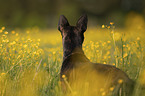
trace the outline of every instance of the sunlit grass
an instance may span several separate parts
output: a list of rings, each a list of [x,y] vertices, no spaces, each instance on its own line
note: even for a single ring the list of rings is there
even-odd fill
[[[54,29],[50,30],[39,30],[39,28],[35,28],[23,30],[8,31],[3,26],[0,30],[0,88],[0,96],[64,96],[62,92],[60,87],[59,74],[62,61],[62,42],[60,32]],[[83,49],[86,55],[90,60],[90,61],[99,63],[108,64],[115,66],[121,69],[127,73],[131,79],[139,83],[139,85],[145,85],[145,71],[144,67],[145,58],[144,60],[145,48],[145,38],[144,40],[145,34],[144,35],[145,29],[143,29],[145,25],[143,24],[135,29],[136,26],[123,29],[119,29],[115,28],[114,24],[112,21],[109,25],[102,25],[102,28],[93,28],[89,27],[85,34],[85,40],[83,45]],[[140,87],[137,85],[134,96],[139,96],[140,92]],[[101,89],[97,89],[101,92],[101,96],[108,95]],[[72,96],[76,96],[77,93],[73,92]],[[110,91],[114,89],[113,86],[110,89]],[[83,95],[85,96],[90,96],[89,95]],[[121,80],[117,82],[122,82]]]

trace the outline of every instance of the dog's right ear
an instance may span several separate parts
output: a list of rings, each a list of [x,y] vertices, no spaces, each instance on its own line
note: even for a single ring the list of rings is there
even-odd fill
[[[81,32],[85,32],[87,29],[88,18],[86,14],[85,14],[81,16],[80,17],[76,25],[80,30]]]
[[[61,15],[59,19],[58,26],[58,30],[61,31],[67,26],[69,26],[69,22],[68,21],[64,15]]]

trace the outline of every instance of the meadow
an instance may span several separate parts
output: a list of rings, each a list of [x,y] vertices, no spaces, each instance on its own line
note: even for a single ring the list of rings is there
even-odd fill
[[[7,28],[1,26],[0,31],[0,89],[0,96],[63,96],[63,94],[60,87],[59,74],[61,66],[63,53],[62,52],[62,42],[60,32],[55,29],[48,29],[44,30],[37,28],[39,27],[30,28],[23,30],[19,29],[7,31]],[[85,40],[83,46],[83,50],[86,55],[90,60],[90,61],[99,63],[108,64],[115,66],[121,69],[127,73],[131,79],[137,82],[136,87],[134,92],[134,96],[141,96],[138,94],[145,94],[141,90],[140,86],[145,85],[145,63],[144,65],[145,59],[145,34],[144,23],[134,24],[124,28],[115,28],[114,23],[112,22],[108,25],[103,25],[99,27],[89,27],[85,33]],[[101,96],[108,96],[104,91],[100,89]],[[77,92],[76,94],[72,94],[72,96],[77,96]],[[109,89],[112,90],[114,89]]]

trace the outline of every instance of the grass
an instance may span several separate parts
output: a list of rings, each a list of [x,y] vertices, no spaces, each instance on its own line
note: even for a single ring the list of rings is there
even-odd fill
[[[62,61],[62,44],[61,37],[60,33],[56,30],[52,29],[46,30],[39,30],[39,28],[35,28],[24,30],[19,30],[11,31],[7,32],[4,26],[0,30],[0,88],[0,96],[60,96],[64,94],[61,91],[59,78],[59,74]],[[83,49],[87,57],[93,62],[108,64],[115,66],[121,69],[127,73],[131,79],[139,83],[136,87],[135,91],[134,96],[140,96],[139,94],[144,92],[140,92],[140,85],[145,85],[145,73],[144,64],[145,60],[144,58],[145,50],[144,52],[145,44],[144,40],[145,35],[144,33],[145,29],[141,28],[135,29],[131,28],[121,29],[116,29],[112,22],[109,26],[103,25],[102,28],[89,28],[85,34],[85,40],[83,45]],[[108,95],[102,91],[102,96]]]

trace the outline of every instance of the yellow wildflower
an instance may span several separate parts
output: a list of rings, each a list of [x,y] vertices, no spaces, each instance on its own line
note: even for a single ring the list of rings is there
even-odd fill
[[[107,55],[111,54],[110,53],[110,51],[107,51]]]
[[[2,30],[5,30],[5,27],[2,27]]]
[[[126,45],[123,45],[124,48]]]
[[[2,40],[3,43],[7,41],[6,40]]]
[[[115,66],[115,63],[111,64]]]
[[[119,60],[122,61],[122,58]]]
[[[36,40],[39,41],[40,41],[40,39]]]
[[[6,32],[5,30],[4,34],[8,34],[7,30]]]
[[[28,46],[26,44],[22,46],[25,48]]]
[[[114,23],[115,22],[110,22],[110,25],[113,25]]]
[[[1,73],[1,75],[5,75],[7,73]]]
[[[18,33],[16,33],[16,36],[18,36]]]
[[[110,29],[110,26],[106,27],[109,29]]]
[[[115,31],[111,31],[111,34],[115,33],[113,32]]]
[[[62,78],[65,78],[67,76],[63,75],[62,74]]]
[[[4,37],[7,35],[2,35]]]
[[[121,80],[120,78],[118,81],[119,84],[122,84],[123,82],[122,78]]]
[[[104,92],[103,91],[102,96],[105,96],[106,94],[106,92]]]
[[[107,41],[107,43],[111,43],[111,41]]]
[[[137,37],[138,42],[140,39],[140,37]]]
[[[53,55],[56,53],[54,50]]]
[[[14,40],[12,43],[13,45],[17,43],[15,42]]]
[[[123,58],[127,57],[128,55],[126,52],[123,56]]]
[[[4,32],[2,31],[4,30],[0,30],[0,33]]]
[[[113,91],[114,89],[114,87],[112,87],[111,86],[110,91]]]
[[[108,58],[111,58],[111,56],[108,56]]]
[[[11,31],[12,34],[16,34],[15,33],[14,29],[13,31]]]
[[[34,51],[33,54],[36,54],[38,52]]]
[[[15,41],[18,41],[20,39],[16,38]]]
[[[105,28],[105,25],[102,25],[102,28]]]
[[[106,64],[106,62],[103,62],[103,64]]]

